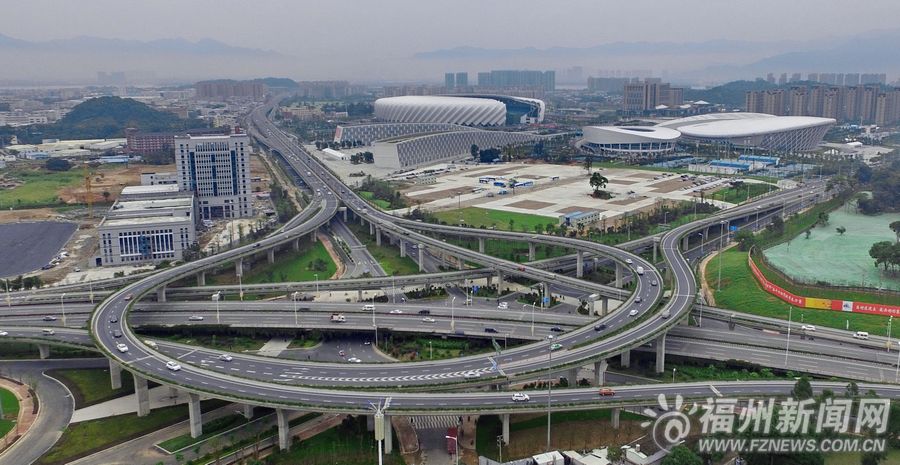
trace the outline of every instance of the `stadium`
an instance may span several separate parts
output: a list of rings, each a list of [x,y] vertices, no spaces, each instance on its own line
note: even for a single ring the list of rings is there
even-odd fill
[[[468,126],[497,126],[519,124],[539,123],[543,121],[545,106],[542,100],[516,97],[492,95],[473,95],[455,96],[408,96],[381,98],[374,102],[374,116],[381,121],[401,123],[444,123]]]
[[[730,112],[706,114],[676,119],[660,123],[655,126],[589,126],[583,128],[584,136],[579,145],[596,153],[639,155],[654,155],[674,151],[675,141],[692,145],[705,144],[739,148],[752,148],[778,152],[794,153],[814,150],[822,140],[828,129],[836,123],[835,119],[815,117],[779,116],[757,113]]]

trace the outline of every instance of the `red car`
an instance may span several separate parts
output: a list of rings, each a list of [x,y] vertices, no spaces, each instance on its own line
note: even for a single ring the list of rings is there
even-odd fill
[[[602,396],[613,396],[616,394],[615,393],[612,389],[608,388],[601,388],[599,391],[599,395]]]

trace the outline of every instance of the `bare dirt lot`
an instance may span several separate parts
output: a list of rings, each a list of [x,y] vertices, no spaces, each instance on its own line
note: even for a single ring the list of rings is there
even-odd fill
[[[93,171],[91,177],[91,191],[94,202],[112,201],[116,200],[124,187],[131,185],[140,185],[140,176],[142,172],[164,172],[175,171],[175,165],[134,165],[107,167]],[[61,189],[58,194],[61,200],[68,204],[85,203],[85,190],[83,185]],[[103,192],[109,192],[109,197],[104,197]]]

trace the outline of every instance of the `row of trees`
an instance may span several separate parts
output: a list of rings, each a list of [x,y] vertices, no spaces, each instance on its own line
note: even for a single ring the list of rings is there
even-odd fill
[[[334,150],[345,148],[351,148],[360,147],[366,145],[360,140],[350,141],[344,140],[340,142],[332,141],[319,141],[315,141],[315,145],[318,150],[322,150],[326,148],[336,149]]]
[[[41,288],[40,287],[44,284],[39,276],[34,276],[24,277],[20,275],[14,279],[5,281],[3,287],[5,291],[15,291]]]
[[[374,154],[368,150],[364,152],[359,152],[355,154],[351,155],[350,160],[352,164],[358,164],[363,163],[370,164],[374,163]]]
[[[361,182],[359,190],[364,191],[372,192],[372,198],[385,201],[389,203],[391,209],[402,208],[406,206],[400,193],[389,182],[373,178],[370,174]]]
[[[900,268],[900,242],[892,243],[889,241],[882,241],[874,244],[870,247],[869,254],[874,260],[875,267],[882,266],[886,272],[889,268],[893,272]]]

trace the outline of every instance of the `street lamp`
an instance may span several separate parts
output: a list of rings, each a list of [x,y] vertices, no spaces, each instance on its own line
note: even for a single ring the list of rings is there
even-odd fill
[[[445,438],[449,440],[450,439],[454,440],[455,445],[456,453],[455,452],[456,457],[455,461],[456,465],[460,464],[459,463],[459,458],[458,437],[457,437],[446,435]],[[457,434],[458,436],[458,431]]]
[[[430,356],[429,358],[433,360],[433,350],[432,341],[429,341],[429,348]]]
[[[552,344],[548,348],[548,384],[547,407],[547,427],[546,452],[550,452],[551,436],[551,408],[552,386],[552,376],[551,372],[552,364]]]
[[[672,373],[672,383],[675,383],[676,369],[677,368],[673,368]]]
[[[455,303],[456,296],[453,296],[451,300],[451,330],[455,330],[454,305],[454,301]]]
[[[299,322],[297,304],[297,300],[299,300],[300,294],[297,290],[291,294],[291,298],[293,303],[293,307],[295,318],[295,326],[299,326]]]
[[[725,220],[720,221],[720,229],[719,246],[718,255],[719,253],[718,262],[718,268],[717,291],[719,291],[721,287],[722,256],[723,252],[723,240],[725,228]]]
[[[66,327],[66,317],[64,305],[64,298],[66,294],[67,293],[62,293],[60,297],[60,301],[62,314],[62,325]]]
[[[887,336],[888,340],[887,347],[888,352],[890,352],[890,348],[891,346],[890,341],[892,330],[892,324],[893,316],[892,314],[889,318],[888,328],[887,332]]]
[[[318,297],[319,291],[318,273],[314,273],[316,289],[316,297]]]
[[[535,315],[535,306],[534,301],[531,306],[532,306],[531,319],[531,335],[534,336],[535,326],[534,313]]]
[[[789,306],[789,320],[787,330],[786,352],[785,355],[785,367],[787,367],[789,351],[790,337],[791,332],[792,310],[792,306]]]
[[[211,299],[215,302],[216,306],[216,314],[217,324],[221,324],[220,323],[219,302],[221,298],[221,291],[216,292],[218,293],[212,294]]]

